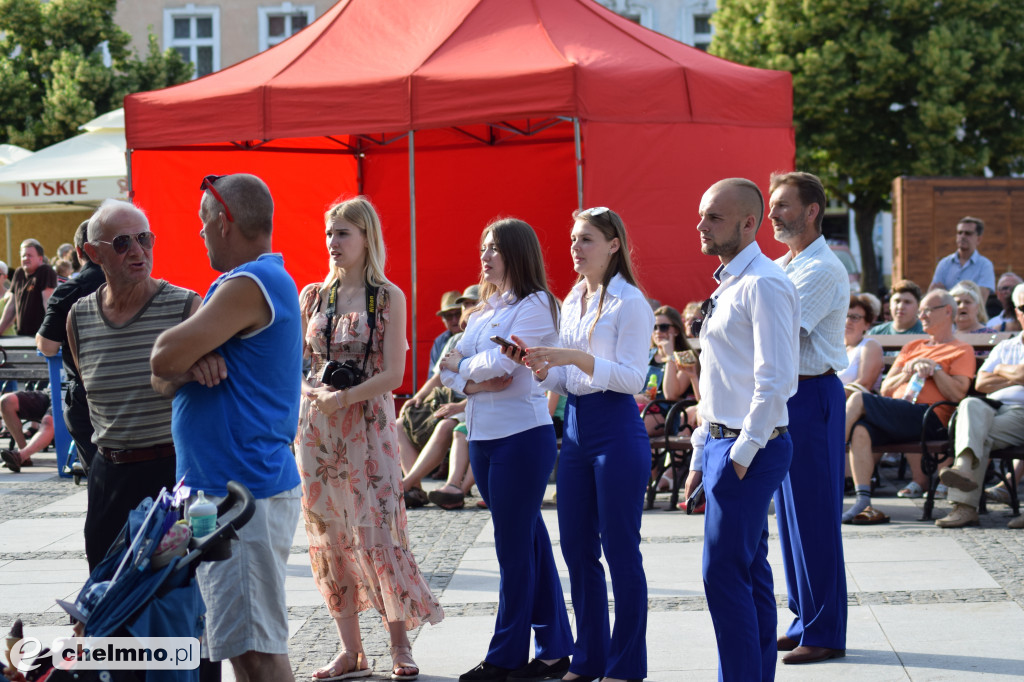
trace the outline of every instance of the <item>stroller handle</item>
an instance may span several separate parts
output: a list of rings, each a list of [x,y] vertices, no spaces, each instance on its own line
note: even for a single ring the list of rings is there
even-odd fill
[[[226,485],[229,494],[217,505],[217,513],[219,520],[218,526],[230,526],[237,530],[244,526],[252,517],[255,512],[255,501],[253,496],[246,486],[231,479]]]
[[[255,500],[251,492],[242,484],[233,480],[226,483],[228,494],[217,506],[218,521],[216,530],[211,534],[198,538],[193,537],[189,546],[191,550],[182,561],[183,565],[191,564],[196,561],[217,561],[231,556],[229,541],[238,537],[236,531],[240,529],[251,519],[255,512]]]

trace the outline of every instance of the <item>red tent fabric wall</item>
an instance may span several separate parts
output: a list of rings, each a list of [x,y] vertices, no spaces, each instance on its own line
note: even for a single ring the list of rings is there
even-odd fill
[[[198,233],[199,180],[208,173],[253,172],[266,180],[276,198],[275,245],[299,285],[323,278],[326,268],[322,215],[334,198],[362,191],[376,203],[384,223],[389,278],[415,297],[417,384],[424,380],[430,341],[443,329],[434,315],[442,291],[463,288],[478,279],[477,249],[480,232],[491,218],[514,215],[533,224],[541,240],[552,288],[562,295],[575,279],[567,253],[571,214],[578,202],[574,121],[579,121],[584,206],[607,205],[619,210],[628,224],[641,280],[650,296],[679,307],[708,293],[716,260],[701,255],[695,229],[699,197],[711,183],[725,176],[748,176],[766,189],[770,171],[793,169],[795,151],[791,119],[790,75],[734,65],[636,26],[589,0],[450,0],[444,2],[346,0],[288,41],[240,64],[191,83],[126,98],[126,126],[134,201],[148,213],[157,235],[156,274],[203,292],[213,278]],[[415,206],[410,205],[408,130],[414,135]],[[412,282],[412,208],[416,216],[416,281]],[[782,251],[763,229],[761,247],[774,256]]]

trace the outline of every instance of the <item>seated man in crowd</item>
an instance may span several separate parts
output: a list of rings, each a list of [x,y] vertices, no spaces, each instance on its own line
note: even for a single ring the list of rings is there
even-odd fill
[[[1002,310],[996,315],[989,319],[988,326],[997,331],[1016,331],[1019,325],[1015,312],[1015,306],[1011,294],[1016,286],[1024,282],[1016,273],[1009,271],[1001,275],[997,283],[996,295]]]
[[[430,367],[428,376],[432,376],[435,372],[435,365],[442,355],[442,350],[451,337],[461,331],[459,324],[462,313],[462,306],[457,302],[461,294],[456,290],[445,292],[442,296],[440,309],[436,314],[445,325],[445,331],[436,337],[432,344],[430,355]]]
[[[901,350],[881,387],[880,395],[858,392],[848,397],[846,409],[847,440],[850,444],[850,464],[857,495],[854,505],[841,516],[844,523],[866,524],[887,522],[889,517],[870,507],[870,481],[876,458],[872,452],[873,446],[919,440],[924,414],[930,404],[944,400],[960,402],[965,396],[976,368],[973,347],[956,339],[954,326],[955,302],[946,290],[934,290],[924,297],[919,313],[923,328],[929,339],[910,342]],[[948,421],[953,410],[948,407],[935,410],[940,422],[934,424],[929,438],[936,437]],[[924,478],[920,471],[920,458],[909,458],[916,480],[910,484],[920,486]],[[915,375],[925,380],[916,396],[912,391],[912,379]]]
[[[1024,444],[1024,333],[1003,341],[996,346],[980,368],[976,382],[976,389],[989,397],[968,397],[960,403],[954,434],[955,465],[940,472],[940,480],[949,487],[948,498],[953,504],[953,509],[947,516],[935,522],[938,527],[951,528],[978,525],[978,506],[991,451]],[[1024,326],[1024,284],[1018,284],[1011,293],[1017,318]],[[1024,515],[1012,519],[1009,525],[1013,528],[1024,528]]]
[[[869,330],[869,335],[892,334],[919,334],[924,333],[921,322],[918,318],[918,310],[922,295],[920,287],[910,280],[900,280],[893,285],[890,296],[889,303],[892,320],[876,325]]]
[[[5,426],[16,444],[16,449],[0,449],[0,457],[7,469],[18,474],[23,466],[32,466],[31,456],[47,447],[53,440],[54,430],[49,391],[19,391],[5,394],[0,398],[0,412]],[[40,422],[40,429],[27,442],[22,426],[22,421]]]

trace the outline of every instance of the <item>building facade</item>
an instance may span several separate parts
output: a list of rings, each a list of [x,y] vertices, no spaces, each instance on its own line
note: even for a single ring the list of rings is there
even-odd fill
[[[601,4],[621,15],[646,27],[679,41],[706,51],[710,45],[713,33],[711,19],[716,7],[715,0],[596,0]]]
[[[335,4],[335,0],[300,0],[293,2],[274,0],[209,0],[197,3],[168,0],[119,0],[115,18],[118,24],[133,37],[132,48],[145,55],[147,35],[151,31],[157,36],[161,49],[172,48],[195,65],[195,77],[203,76],[246,59],[280,42],[306,26]]]

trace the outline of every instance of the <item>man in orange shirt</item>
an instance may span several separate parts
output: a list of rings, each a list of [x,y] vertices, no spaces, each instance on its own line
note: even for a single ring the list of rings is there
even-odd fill
[[[903,348],[881,386],[880,395],[855,393],[847,400],[846,413],[847,440],[850,444],[849,459],[857,494],[854,505],[842,515],[843,523],[868,524],[888,522],[889,517],[870,506],[870,480],[876,459],[872,452],[872,446],[918,440],[924,414],[931,403],[944,400],[958,402],[965,397],[977,367],[972,346],[956,339],[954,322],[956,303],[946,290],[934,290],[923,298],[919,312],[924,331],[930,339],[911,341]],[[928,426],[932,432],[928,438],[937,437],[952,416],[953,407],[943,407],[934,411],[938,419]],[[909,458],[916,480],[909,485],[920,485],[924,478],[920,470],[920,455],[915,458]],[[914,377],[925,380],[915,396]]]

